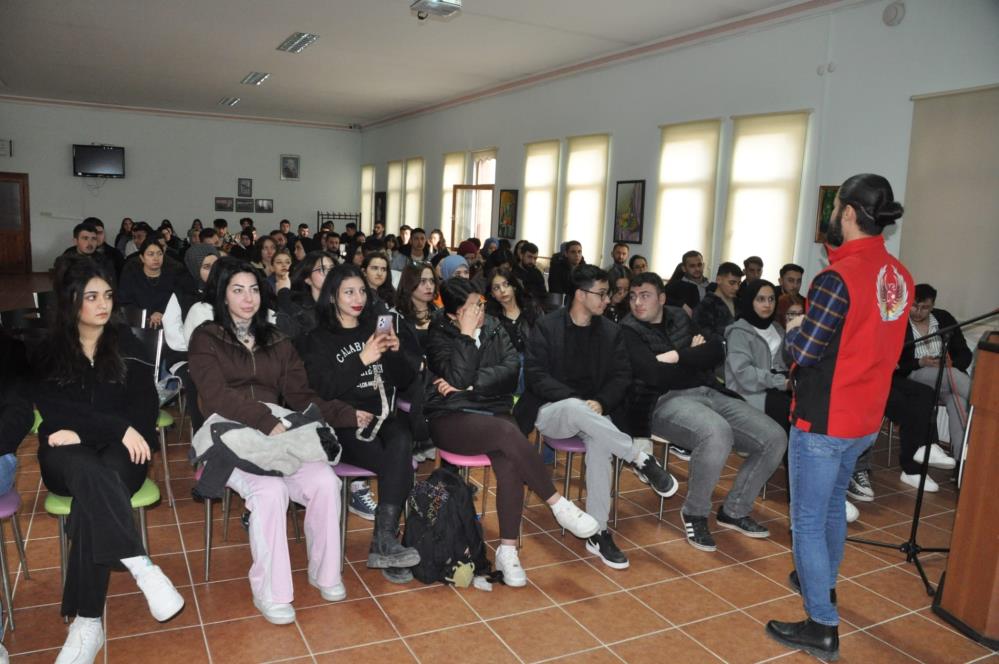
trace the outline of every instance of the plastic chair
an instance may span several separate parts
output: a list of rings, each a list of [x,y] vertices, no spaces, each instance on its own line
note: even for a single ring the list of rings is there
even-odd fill
[[[471,468],[480,467],[484,468],[484,473],[482,493],[482,517],[486,515],[487,508],[489,484],[489,477],[491,462],[488,456],[484,454],[478,455],[461,455],[438,448],[438,457],[441,461],[445,461],[459,468],[460,476],[468,484]],[[518,546],[522,544],[522,524],[518,533]]]
[[[117,308],[120,310],[128,325],[134,328],[145,328],[148,316],[147,310],[131,305],[121,305]]]
[[[351,480],[376,477],[376,473],[367,469],[347,463],[342,462],[331,467],[341,480],[341,503],[340,526],[340,537],[341,571],[345,563],[345,545],[348,515],[348,505]]]
[[[132,332],[144,346],[148,354],[154,363],[154,383],[158,383],[160,379],[160,370],[164,340],[164,334],[162,329],[149,329],[132,326]],[[163,469],[163,478],[166,488],[167,500],[170,507],[174,506],[174,499],[171,485],[166,436],[166,429],[174,424],[174,417],[165,410],[160,408],[156,424],[160,445],[160,452]]]
[[[9,330],[29,329],[46,328],[47,322],[42,318],[41,313],[38,308],[20,308],[0,312],[0,323],[5,328]]]
[[[586,450],[585,444],[579,437],[574,437],[563,439],[547,438],[539,433],[539,440],[555,451],[556,453],[563,452],[566,454],[566,469],[563,490],[563,496],[569,499],[570,491],[571,473],[574,456],[577,454],[585,454]],[[583,481],[581,477],[577,497],[577,501],[582,501]],[[562,535],[564,536],[566,530],[562,527]],[[615,499],[617,492],[615,489]]]
[[[3,595],[7,610],[7,623],[11,631],[15,630],[12,591],[5,548],[2,544],[5,540],[3,525],[4,520],[10,518],[21,565],[26,579],[30,579],[23,539],[17,517],[17,513],[21,506],[21,497],[16,489],[12,489],[6,493],[0,496],[0,571],[2,575]]]

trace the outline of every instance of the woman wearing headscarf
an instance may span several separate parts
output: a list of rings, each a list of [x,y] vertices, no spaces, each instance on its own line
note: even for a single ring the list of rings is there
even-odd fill
[[[469,278],[470,274],[467,260],[461,255],[452,254],[442,259],[439,264],[438,268],[443,282],[453,277],[458,277]]]
[[[188,335],[184,331],[184,322],[192,306],[196,303],[202,301],[206,284],[211,268],[220,255],[217,248],[208,244],[195,244],[190,246],[184,255],[184,263],[188,273],[182,278],[178,279],[174,291],[169,300],[163,316],[164,339],[168,347],[174,351],[183,352],[187,350]]]

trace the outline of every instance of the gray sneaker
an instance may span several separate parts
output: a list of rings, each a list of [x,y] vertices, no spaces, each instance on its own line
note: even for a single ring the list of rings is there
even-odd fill
[[[847,495],[854,500],[861,502],[873,502],[875,495],[872,485],[870,481],[869,472],[864,470],[854,472],[851,478],[847,491]]]

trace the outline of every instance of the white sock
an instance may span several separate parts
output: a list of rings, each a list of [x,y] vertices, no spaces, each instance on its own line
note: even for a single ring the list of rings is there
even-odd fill
[[[137,556],[121,559],[122,564],[126,567],[136,580],[155,565],[148,556],[142,556]]]
[[[650,457],[646,452],[640,451],[637,455],[634,464],[639,467],[642,467]]]
[[[368,486],[367,482],[364,480],[354,481],[351,484],[350,489],[353,494],[364,489]]]

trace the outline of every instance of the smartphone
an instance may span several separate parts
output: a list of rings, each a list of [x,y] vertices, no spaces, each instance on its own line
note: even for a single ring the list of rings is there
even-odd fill
[[[394,322],[394,317],[390,314],[383,314],[378,317],[376,325],[375,336],[389,335],[393,332]]]

